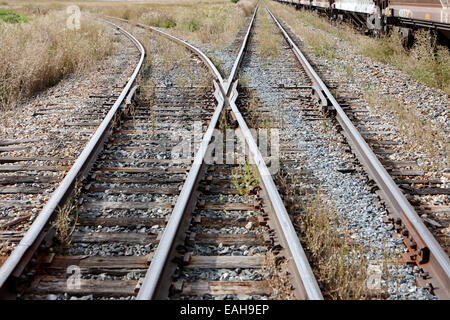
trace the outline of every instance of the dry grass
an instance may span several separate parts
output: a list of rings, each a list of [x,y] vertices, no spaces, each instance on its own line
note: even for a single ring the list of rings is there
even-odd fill
[[[303,39],[305,39],[312,48],[312,52],[317,56],[323,57],[331,60],[336,57],[336,50],[337,50],[335,41],[331,41],[322,34],[317,32],[308,32],[303,35]]]
[[[56,216],[53,221],[51,225],[55,228],[56,232],[56,237],[58,240],[60,245],[60,249],[64,251],[64,250],[68,248],[71,242],[71,236],[74,231],[78,221],[78,203],[79,197],[81,193],[81,185],[77,182],[74,188],[75,192],[73,197],[66,202],[63,207],[58,207],[56,211]]]
[[[303,11],[297,12],[291,10],[291,8],[273,6],[273,12],[278,16],[288,23],[295,33],[301,37],[311,48],[313,54],[317,56],[324,57],[328,59],[334,59],[336,56],[336,50],[337,48],[336,41],[328,39],[323,33],[307,28],[307,25],[300,23],[298,19],[302,19],[308,22],[314,26],[320,29],[324,28],[325,23],[328,24],[328,21],[324,21],[317,19],[310,19],[309,15]]]
[[[268,272],[269,274],[268,282],[271,287],[272,288],[277,300],[294,300],[296,299],[290,279],[288,274],[287,265],[287,260],[280,256],[279,256],[278,260],[276,255],[272,252],[268,252],[265,258],[264,270]]]
[[[137,21],[148,25],[165,28],[169,28],[172,33],[186,40],[198,40],[202,42],[212,44],[219,48],[228,44],[233,40],[236,33],[243,25],[247,16],[251,14],[256,3],[256,0],[250,0],[240,1],[236,4],[229,1],[222,0],[208,1],[192,0],[181,2],[151,2],[143,4],[126,5],[121,7],[108,5],[103,7],[98,6],[93,7],[97,12],[122,18]]]
[[[335,211],[322,200],[319,192],[315,195],[311,196],[306,196],[301,204],[302,214],[298,215],[295,223],[300,227],[301,233],[301,240],[310,253],[309,258],[310,262],[314,265],[313,270],[319,283],[320,283],[324,297],[331,299],[365,299],[369,294],[366,284],[367,275],[366,270],[367,262],[365,258],[361,247],[357,244],[351,242],[347,234],[341,231],[339,223],[335,215]]]
[[[411,50],[406,50],[402,47],[399,34],[393,31],[389,36],[378,38],[367,37],[361,34],[348,25],[342,24],[337,27],[330,24],[326,17],[308,11],[297,11],[293,8],[271,2],[270,5],[274,12],[278,15],[299,35],[311,46],[315,54],[327,57],[332,57],[336,41],[319,32],[312,30],[307,26],[311,25],[329,34],[346,41],[356,49],[358,53],[384,63],[392,65],[407,73],[413,78],[427,85],[443,90],[450,95],[450,54],[447,48],[438,45],[434,51],[432,43],[434,42],[429,33],[424,31],[416,33],[416,43]],[[304,20],[307,24],[299,22]]]
[[[243,26],[246,16],[252,12],[252,3],[248,1],[241,1],[237,4],[229,3],[222,3],[218,4],[214,3],[206,5],[195,5],[190,8],[172,8],[168,11],[172,18],[171,19],[177,24],[173,28],[174,33],[185,39],[192,40],[198,40],[205,43],[209,43],[219,47],[223,47],[231,42],[239,29]]]
[[[30,22],[17,24],[0,23],[0,83],[0,109],[4,110],[15,105],[24,97],[29,96],[45,88],[53,85],[72,72],[88,70],[94,67],[96,62],[111,53],[113,49],[112,37],[102,25],[85,20],[81,20],[81,29],[72,31],[66,28],[66,22],[67,16],[65,11],[52,11],[46,14],[33,15]]]
[[[14,249],[15,247],[11,242],[7,240],[1,244],[0,245],[0,256],[9,256]]]
[[[166,12],[160,11],[152,11],[150,12],[145,12],[141,15],[139,20],[144,24],[151,26],[159,27],[164,28],[174,28],[176,25],[176,19]]]
[[[362,248],[360,244],[353,239],[345,221],[342,217],[337,217],[334,204],[323,195],[320,190],[313,194],[309,194],[302,188],[303,184],[299,178],[293,177],[290,183],[288,177],[281,172],[278,179],[279,188],[284,194],[285,206],[290,215],[301,242],[325,299],[339,300],[372,299],[386,298],[387,294],[387,282],[392,274],[396,274],[397,259],[392,257],[385,249],[377,261],[367,261],[365,251],[380,248]],[[372,274],[371,265],[376,265],[380,272],[381,282],[379,288],[369,288],[369,284]]]
[[[245,74],[241,74],[239,80],[239,91],[248,96],[245,100],[245,104],[242,109],[246,112],[246,120],[250,128],[257,129],[267,129],[267,137],[270,137],[270,129],[275,127],[282,128],[284,123],[284,105],[280,104],[278,106],[278,112],[262,112],[261,109],[267,109],[257,97],[254,90],[248,88],[249,82],[248,76]]]
[[[136,29],[135,33],[140,42],[142,43],[148,53],[146,59],[144,69],[144,73],[155,72],[162,72],[173,77],[172,81],[184,94],[188,88],[200,86],[205,88],[205,90],[209,90],[212,85],[212,75],[205,67],[204,72],[195,73],[193,68],[195,68],[191,60],[192,52],[186,49],[185,47],[155,33],[153,37],[148,37],[148,33],[142,33],[141,29]],[[144,86],[154,86],[154,80],[150,80],[151,83],[145,83]],[[124,24],[124,27],[129,28],[129,25]],[[143,79],[143,82],[148,82],[148,79]],[[154,92],[150,94],[154,97]]]
[[[78,209],[75,202],[69,201],[71,202],[66,203],[62,208],[58,208],[56,212],[56,217],[55,221],[53,221],[52,225],[56,230],[56,236],[60,243],[61,249],[67,249],[71,242],[71,236],[76,226],[78,217],[78,212],[77,214]],[[76,217],[72,217],[73,214]]]

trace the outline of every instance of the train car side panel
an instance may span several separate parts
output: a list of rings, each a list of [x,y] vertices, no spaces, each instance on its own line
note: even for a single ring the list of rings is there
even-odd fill
[[[385,15],[397,17],[403,19],[407,19],[433,22],[437,23],[448,24],[450,23],[450,0],[426,0],[422,1],[414,0],[391,0],[388,7],[385,11]]]
[[[335,0],[333,6],[335,9],[345,11],[355,12],[359,13],[372,14],[376,13],[376,6],[375,1],[371,0]]]

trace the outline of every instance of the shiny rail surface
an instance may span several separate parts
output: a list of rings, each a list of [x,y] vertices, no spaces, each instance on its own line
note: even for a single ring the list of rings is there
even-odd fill
[[[99,126],[78,158],[44,207],[23,238],[5,262],[0,268],[0,287],[2,290],[10,276],[19,277],[43,239],[43,230],[58,207],[62,207],[65,202],[72,194],[77,181],[81,181],[86,176],[102,147],[104,142],[108,136],[113,123],[119,108],[127,97],[135,92],[133,88],[139,73],[142,67],[146,53],[144,48],[140,42],[132,35],[122,28],[106,20],[101,20],[117,29],[133,42],[140,52],[140,59],[134,71],[126,85],[106,116]]]
[[[197,153],[193,164],[160,242],[138,294],[137,299],[141,300],[158,299],[164,298],[169,288],[171,271],[168,267],[170,258],[174,255],[176,239],[181,236],[179,230],[182,229],[186,214],[195,204],[195,187],[205,162],[206,151],[212,137],[212,132],[217,125],[218,117],[225,106],[230,108],[250,150],[250,155],[257,168],[258,173],[265,196],[272,211],[272,216],[276,222],[283,245],[289,251],[293,261],[289,267],[297,283],[296,289],[297,295],[303,299],[319,300],[323,299],[320,289],[302,247],[269,171],[244,119],[236,106],[235,101],[238,96],[236,91],[237,81],[233,82],[236,77],[245,52],[248,41],[258,8],[255,9],[251,22],[227,82],[224,81],[222,77],[208,57],[198,49],[182,40],[158,29],[140,24],[135,24],[139,27],[148,29],[184,46],[199,56],[211,71],[218,81],[215,85],[216,89],[216,97],[219,102],[207,131],[203,138],[200,148]],[[114,19],[126,22],[126,20],[115,18]]]
[[[448,256],[424,224],[414,209],[361,135],[327,87],[317,74],[301,51],[288,34],[274,14],[267,7],[266,9],[280,30],[299,61],[312,80],[314,89],[322,102],[322,106],[335,111],[337,120],[342,127],[352,149],[365,168],[370,177],[375,181],[380,189],[382,198],[388,206],[392,215],[399,219],[396,223],[404,226],[402,236],[410,254],[411,260],[424,270],[425,280],[431,292],[441,299],[450,299],[450,261]]]

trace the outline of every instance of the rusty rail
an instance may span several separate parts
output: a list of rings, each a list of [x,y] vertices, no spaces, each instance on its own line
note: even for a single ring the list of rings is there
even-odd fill
[[[442,299],[450,299],[450,261],[448,256],[421,220],[416,212],[366,142],[327,87],[314,70],[306,58],[271,11],[267,7],[266,9],[280,30],[299,61],[313,82],[315,90],[320,90],[319,97],[325,96],[329,107],[333,108],[336,112],[336,117],[341,126],[352,149],[365,168],[370,177],[375,181],[380,189],[382,198],[390,209],[390,213],[399,219],[395,222],[402,226],[402,236],[409,251],[411,259],[421,268],[425,271],[424,275],[429,274],[425,280],[430,290],[438,297]]]
[[[130,92],[143,65],[145,54],[145,50],[141,43],[132,35],[122,28],[108,21],[103,21],[115,27],[134,43],[140,52],[140,59],[134,71],[126,85],[100,125],[99,126],[67,174],[52,195],[27,232],[24,237],[5,262],[0,268],[0,289],[5,290],[8,280],[11,276],[16,278],[20,276],[43,240],[45,234],[44,230],[57,208],[62,207],[65,202],[72,196],[76,182],[83,180],[94,162],[111,130],[112,125],[120,107]]]

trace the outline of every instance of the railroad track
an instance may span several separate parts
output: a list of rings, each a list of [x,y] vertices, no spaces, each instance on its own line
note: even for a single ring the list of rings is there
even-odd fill
[[[285,209],[257,146],[235,104],[237,96],[237,73],[243,58],[245,50],[256,13],[256,9],[230,74],[226,83],[209,60],[205,59],[216,76],[222,97],[219,101],[219,110],[225,105],[229,107],[226,118],[219,121],[220,110],[211,121],[182,190],[157,249],[138,295],[137,299],[159,299],[163,298],[180,299],[199,297],[207,299],[219,295],[231,299],[242,298],[242,294],[246,296],[270,298],[279,298],[284,295],[305,299],[321,299],[322,296]],[[237,195],[233,185],[232,165],[228,164],[205,165],[208,146],[211,142],[214,128],[227,119],[232,119],[232,126],[240,135],[241,148],[235,151],[242,156],[244,148],[249,148],[247,162],[251,157],[256,163],[253,174],[257,179],[261,190],[256,197]],[[274,280],[273,273],[288,278],[284,292],[279,292],[280,288],[273,288],[282,281]],[[220,281],[200,280],[205,278],[205,274],[215,274]],[[225,143],[233,145],[237,143],[235,135],[231,137],[225,136]],[[284,261],[283,265],[289,272],[290,276],[276,267]],[[206,174],[201,178],[204,170]]]
[[[180,44],[195,53],[192,60],[201,59],[210,70],[215,78],[215,92],[199,99],[195,90],[185,95],[201,102],[197,108],[187,99],[189,114],[180,116],[180,109],[172,105],[180,95],[174,90],[173,96],[166,97],[166,91],[155,92],[155,101],[169,105],[157,110],[147,105],[145,100],[130,109],[132,113],[125,114],[125,121],[105,144],[104,151],[94,148],[86,152],[100,155],[77,197],[84,200],[80,205],[79,225],[72,239],[73,244],[64,255],[55,255],[43,239],[51,241],[52,233],[40,233],[48,221],[44,221],[33,234],[34,239],[23,244],[27,246],[20,251],[14,251],[12,257],[0,268],[0,277],[3,292],[19,292],[26,298],[57,297],[65,293],[78,296],[94,296],[98,298],[137,296],[137,299],[178,299],[195,298],[208,299],[218,295],[232,300],[251,296],[257,298],[275,298],[322,299],[321,293],[269,170],[237,106],[238,102],[237,78],[252,28],[251,22],[229,78],[225,81],[208,58],[197,49],[180,40],[154,28],[139,25]],[[416,260],[425,272],[429,267],[435,294],[444,298],[448,287],[448,258],[423,229],[395,184],[343,112],[339,105],[273,15],[269,12],[302,63],[309,78],[301,89],[312,89],[323,108],[330,112],[335,112],[353,149],[383,192],[383,198],[394,208],[401,208],[405,213],[399,217],[417,244],[418,256],[423,258],[428,247],[430,254],[426,263]],[[156,137],[149,138],[149,113],[161,121],[161,129],[172,127],[175,122],[188,129],[187,119],[197,119],[203,123],[202,137],[193,162],[183,165],[154,159],[152,151],[168,152],[173,146],[157,127]],[[217,137],[213,130],[228,122],[238,135],[226,136],[224,142],[244,146],[234,152],[242,157],[233,164],[221,164],[208,158],[208,147]],[[255,177],[256,184],[245,194],[240,194],[232,185],[245,175]],[[247,172],[236,175],[237,165],[243,161],[256,163]],[[100,256],[101,244],[112,246],[112,255]],[[22,287],[27,276],[34,277],[33,282]],[[127,158],[141,153],[147,155],[137,160]],[[246,147],[249,151],[243,159],[242,152]],[[213,95],[218,103],[213,111]],[[100,226],[108,232],[95,232]],[[41,253],[34,253],[42,242]],[[117,255],[121,250],[125,251],[125,255]],[[75,185],[76,173],[71,184]],[[68,269],[75,274],[67,274]]]
[[[76,202],[79,206],[78,226],[72,236],[70,247],[61,255],[41,247],[46,252],[34,255],[29,265],[23,255],[18,259],[23,266],[21,281],[28,275],[35,279],[30,286],[21,287],[9,278],[9,286],[13,282],[24,298],[38,298],[43,295],[54,297],[60,294],[92,295],[98,298],[114,297],[129,297],[139,292],[138,298],[144,299],[152,287],[151,277],[156,274],[158,283],[151,297],[167,297],[170,282],[159,282],[172,274],[170,269],[177,265],[172,261],[174,248],[179,248],[174,240],[182,217],[197,201],[199,195],[195,186],[206,169],[205,164],[206,150],[225,104],[233,106],[238,124],[252,152],[252,156],[261,161],[259,152],[243,120],[229,96],[236,93],[235,88],[237,83],[232,75],[227,86],[212,63],[194,47],[188,47],[205,61],[217,79],[215,95],[219,102],[215,110],[180,194],[177,198],[160,201],[155,193],[175,193],[166,186],[172,182],[176,188],[187,168],[175,168],[171,160],[168,168],[161,168],[161,163],[156,162],[159,166],[127,167],[130,161],[127,157],[140,151],[147,152],[149,141],[134,138],[140,127],[149,131],[147,115],[148,107],[133,109],[133,122],[128,115],[118,132],[111,135],[82,188],[77,188]],[[227,210],[249,216],[240,222],[245,222],[246,234],[233,234],[209,233],[196,235],[191,228],[189,239],[204,245],[216,244],[217,248],[250,245],[261,248],[251,249],[253,257],[237,257],[193,256],[188,261],[190,267],[243,267],[247,269],[262,269],[266,255],[270,248],[275,248],[275,254],[283,254],[273,259],[273,265],[279,264],[288,250],[294,252],[293,274],[297,276],[297,286],[294,291],[301,298],[322,298],[319,290],[280,198],[268,173],[264,171],[265,165],[261,163],[258,174],[268,198],[266,204],[254,197],[246,197],[246,203],[232,198],[235,192],[228,187],[224,189],[219,203],[199,201],[196,209],[221,210],[225,198]],[[236,293],[247,287],[247,294],[267,296],[274,294],[266,280],[258,281],[232,281],[217,284],[191,283],[190,295],[230,293]],[[209,172],[219,172],[222,181],[215,181],[220,186],[230,184],[230,165],[208,168]],[[192,112],[198,111],[187,101],[190,109],[189,113],[180,117],[179,108],[166,117],[168,127],[172,127],[175,115],[187,127],[186,118],[194,118]],[[261,205],[280,215],[272,218],[282,224],[277,235],[268,225],[273,223],[263,212]],[[156,142],[159,151],[168,151],[167,137],[161,136],[162,140]],[[230,225],[230,215],[227,220],[209,217],[217,229],[221,224]],[[113,256],[99,256],[106,241]],[[162,209],[171,209],[175,205],[167,223]],[[233,72],[235,74],[242,58],[245,46],[243,46]],[[149,263],[150,267],[144,282],[138,280]],[[121,210],[138,212],[132,217],[123,217]],[[126,251],[124,256],[115,255],[117,246]],[[209,118],[208,113],[202,110],[198,117]],[[110,232],[97,232],[99,224]],[[160,134],[159,126],[164,127],[165,122],[159,123],[155,134]],[[116,201],[124,198],[141,200],[137,201]],[[131,166],[136,166],[139,161],[131,159]],[[266,276],[261,272],[257,278],[261,280]],[[173,101],[175,97],[167,97],[165,91],[163,96]],[[75,274],[67,276],[67,268]],[[132,183],[133,187],[125,187],[125,183]],[[145,187],[134,185],[146,182]],[[74,287],[68,283],[76,279]],[[287,229],[291,233],[282,232],[281,228]],[[162,237],[156,234],[163,229]],[[162,269],[155,271],[162,262]],[[149,253],[156,247],[154,255]],[[256,232],[249,232],[253,227]],[[206,181],[213,179],[207,176]],[[78,274],[82,277],[74,279]]]
[[[49,199],[23,237],[17,237],[18,243],[12,253],[0,267],[0,286],[7,297],[11,289],[16,290],[31,274],[25,275],[28,267],[36,265],[37,261],[42,255],[38,254],[38,249],[46,246],[45,236],[49,238],[51,243],[54,231],[49,224],[58,208],[63,208],[67,200],[75,195],[75,187],[79,181],[83,180],[91,168],[94,161],[105,140],[110,134],[114,124],[119,118],[120,109],[122,104],[129,105],[136,88],[134,84],[137,76],[143,64],[145,53],[144,48],[131,34],[109,22],[104,22],[110,24],[131,41],[140,53],[140,58],[132,74],[122,90],[112,90],[97,98],[106,98],[110,101],[106,104],[108,112],[104,112],[105,106],[102,106],[99,119],[102,120],[100,124],[96,123],[98,127],[79,156],[55,191],[51,195]],[[46,183],[58,181],[49,177],[23,176],[25,177],[14,177],[15,181],[26,183]],[[7,184],[8,181],[1,181]]]
[[[447,179],[448,174],[447,170],[442,170],[436,175],[430,176],[426,163],[419,164],[422,159],[417,160],[417,156],[411,148],[405,147],[405,143],[399,136],[399,125],[396,120],[380,114],[374,114],[363,101],[362,95],[355,92],[341,84],[339,79],[330,75],[327,67],[318,63],[313,66],[324,80],[329,88],[339,92],[337,100],[349,118],[367,142],[400,189],[436,239],[446,252],[450,253],[450,238],[447,231],[450,225],[449,195],[450,191]],[[286,30],[296,44],[301,47],[301,41],[287,27]],[[405,255],[405,260],[411,262],[411,258]],[[387,223],[393,223],[392,219]],[[436,170],[430,169],[431,173]]]
[[[360,163],[373,181],[369,182],[372,188],[383,201],[389,214],[385,222],[394,225],[409,251],[403,255],[407,263],[418,265],[420,276],[415,279],[418,285],[428,289],[439,298],[448,299],[450,287],[450,265],[448,255],[442,247],[446,248],[448,244],[444,241],[441,246],[424,224],[413,206],[415,202],[410,204],[398,185],[414,183],[413,179],[416,175],[414,170],[403,169],[398,170],[399,165],[408,166],[410,163],[399,163],[396,168],[387,158],[389,141],[385,142],[381,139],[368,139],[368,145],[359,130],[367,137],[367,131],[361,126],[361,122],[370,123],[372,119],[366,119],[360,122],[357,129],[350,119],[355,119],[354,114],[365,110],[350,110],[347,104],[340,105],[317,74],[293,40],[294,36],[268,9],[269,14],[282,33],[286,40],[312,81],[312,86],[323,111],[334,116],[342,129],[343,134]],[[305,110],[309,115],[311,120],[321,120],[321,116],[312,110]],[[447,195],[448,190],[437,188],[427,191]],[[390,175],[397,178],[397,184]]]
[[[130,76],[133,70],[128,71],[128,62],[134,60],[139,61],[139,52],[131,41],[118,31],[112,30],[121,41],[123,45],[122,51],[109,58],[109,63],[117,63],[114,71],[98,80],[94,88],[89,88],[89,97],[83,90],[83,86],[77,86],[72,90],[74,97],[67,97],[64,85],[50,90],[50,97],[44,96],[39,97],[37,106],[30,110],[24,109],[25,118],[16,125],[23,132],[7,126],[2,130],[6,139],[0,141],[0,238],[2,242],[0,246],[0,263],[17,244],[23,236],[56,187],[61,181],[76,159],[76,155],[81,152],[91,136],[116,100],[126,83],[126,76]],[[92,81],[90,74],[87,81]],[[118,59],[124,55],[126,59]],[[98,67],[104,68],[103,64]]]

